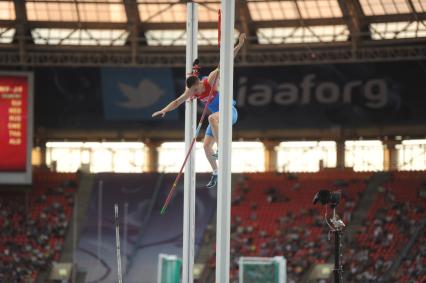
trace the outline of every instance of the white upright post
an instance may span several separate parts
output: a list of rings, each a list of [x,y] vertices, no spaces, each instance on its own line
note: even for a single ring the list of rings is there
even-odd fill
[[[234,35],[235,1],[231,0],[221,0],[221,27],[220,62],[220,103],[219,107],[220,111],[219,118],[219,159],[218,182],[217,205],[216,268],[216,283],[229,283],[230,249],[231,182],[231,157],[232,135],[232,110],[233,82],[234,54],[233,56]]]
[[[124,264],[123,262],[124,270],[124,277],[126,276],[127,268],[127,257],[128,257],[127,253],[128,233],[128,206],[129,206],[128,202],[125,202],[124,207],[124,212],[123,227],[124,231],[123,232],[123,254]]]
[[[102,268],[101,261],[102,257],[101,253],[102,241],[102,212],[103,192],[103,180],[100,180],[98,186],[98,210],[97,229],[97,251],[98,263],[97,268]]]
[[[72,255],[72,277],[71,281],[72,283],[76,283],[77,263],[76,259],[77,243],[77,235],[78,235],[77,231],[78,227],[77,228],[78,206],[78,197],[77,192],[75,192],[74,197],[74,202],[73,221],[73,233],[72,238],[73,236],[72,245],[73,250]]]
[[[195,147],[190,156],[187,164],[185,168],[184,179],[184,200],[183,243],[183,257],[182,278],[182,282],[189,283],[193,282],[194,249],[195,227]],[[198,27],[197,10],[198,4],[191,2],[187,2],[187,33],[186,56],[186,74],[191,73],[193,61],[197,58],[197,31]],[[185,151],[187,152],[194,137],[195,138],[197,105],[196,99],[186,101],[185,106]]]
[[[120,242],[119,223],[118,204],[114,204],[115,222],[116,242],[116,249],[117,269],[117,273],[118,283],[122,283],[122,266],[121,255]]]

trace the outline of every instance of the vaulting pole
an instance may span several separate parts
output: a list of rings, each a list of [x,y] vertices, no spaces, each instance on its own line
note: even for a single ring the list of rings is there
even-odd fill
[[[184,181],[184,200],[183,243],[183,257],[182,278],[182,282],[189,283],[193,282],[194,249],[195,227],[195,154],[196,150],[192,150],[185,168]],[[187,33],[186,56],[186,75],[192,72],[193,63],[197,56],[197,41],[198,23],[197,12],[198,4],[191,2],[187,2]],[[197,103],[196,99],[185,101],[185,151],[187,153],[195,136],[196,126]]]
[[[218,182],[217,208],[216,265],[216,283],[229,283],[230,249],[230,225],[231,203],[231,160],[232,132],[232,107],[233,85],[233,76],[234,60],[233,55],[234,35],[235,1],[231,0],[221,0],[221,32],[220,55],[220,94],[219,139],[219,159]]]

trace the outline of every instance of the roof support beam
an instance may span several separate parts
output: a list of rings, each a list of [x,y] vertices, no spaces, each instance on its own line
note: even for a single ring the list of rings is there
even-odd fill
[[[123,23],[101,22],[80,22],[58,21],[29,21],[28,24],[31,28],[54,28],[77,29],[127,29],[129,25],[125,22]]]
[[[246,0],[241,0],[235,3],[237,4],[236,8],[238,12],[237,15],[237,20],[241,29],[247,36],[247,42],[245,46],[243,48],[243,52],[247,46],[251,44],[257,44],[258,42],[256,30],[249,10],[248,5]]]
[[[413,0],[406,0],[410,8],[415,19],[418,21],[419,19],[418,20],[418,15],[414,5],[412,1]]]
[[[27,16],[26,12],[25,1],[15,0],[14,0],[14,4],[16,17],[15,41],[17,41],[19,48],[19,55],[21,64],[24,64],[26,59],[26,44],[27,38],[30,34],[29,30],[26,24],[27,22]]]
[[[400,22],[405,21],[403,22],[410,21],[422,21],[426,20],[426,13],[417,13],[415,14],[396,14],[390,15],[370,16],[364,18],[370,23],[389,22]]]
[[[338,0],[339,5],[343,14],[343,18],[350,32],[350,36],[352,43],[354,49],[356,50],[360,42],[363,37],[371,37],[368,35],[369,31],[368,26],[365,22],[359,1],[360,0]]]
[[[256,21],[250,22],[249,20],[247,29],[255,34],[256,28],[275,27],[297,27],[301,26],[301,22],[298,18],[294,20],[278,20]],[[81,22],[78,27],[82,29],[127,29],[129,25],[125,23],[97,22]],[[50,21],[30,21],[29,24],[31,27],[44,28],[63,28],[76,29],[76,22]],[[143,23],[144,30],[160,30],[164,29],[171,30],[186,30],[186,23],[183,22],[179,23],[168,22],[164,23],[148,23]],[[324,18],[322,19],[304,19],[302,23],[306,26],[313,25],[311,26],[326,25],[333,25],[346,24],[342,18]],[[217,21],[213,22],[199,22],[199,29],[217,29]],[[2,23],[0,20],[0,26]],[[5,22],[6,25],[9,22]]]
[[[304,48],[296,48],[283,50],[283,45],[271,46],[269,50],[265,48],[252,48],[245,58],[237,64],[241,66],[275,66],[309,64],[351,63],[358,62],[376,62],[410,60],[426,60],[426,47],[424,40],[420,39],[410,45],[397,45],[407,40],[386,41],[388,46],[376,46],[380,44],[385,44],[385,42],[372,42],[371,47],[364,43],[355,53],[349,44],[331,47],[329,43],[322,44],[322,48],[312,46],[309,51]],[[130,52],[114,52],[108,49],[97,48],[90,51],[75,47],[74,49],[51,52],[28,50],[26,60],[23,64],[19,58],[19,51],[15,49],[4,50],[0,51],[0,66],[33,66],[125,66],[180,67],[185,66],[185,54],[183,47],[175,50],[182,52],[170,52],[170,48],[150,53],[145,52],[139,56],[136,64],[132,63]],[[200,59],[205,66],[215,66],[219,59],[216,51],[202,53]],[[314,49],[316,56],[311,56]]]
[[[16,23],[14,22],[16,21],[10,20],[0,20],[0,27],[13,28],[14,28]]]
[[[310,26],[333,25],[341,25],[346,23],[342,18],[316,18],[312,19],[306,19],[300,20],[302,19],[280,20],[272,20],[256,21],[252,23],[255,28],[262,28],[285,27],[299,27],[303,26],[306,27]]]
[[[395,22],[419,20],[419,21],[426,20],[426,13],[417,13],[417,17],[411,13],[407,14],[384,15],[368,16],[361,16],[359,20],[355,21],[351,20],[355,26],[358,26],[362,28],[363,24],[382,22]],[[246,17],[247,31],[244,27],[242,22],[241,27],[243,31],[255,32],[259,28],[284,27],[298,27],[302,25],[300,19],[286,20],[274,20],[252,21]],[[75,22],[55,21],[28,21],[28,28],[64,28],[75,29],[77,26]],[[129,25],[128,23],[94,22],[81,22],[78,26],[78,28],[85,29],[128,29]],[[337,25],[347,24],[347,18],[317,18],[315,19],[303,19],[303,26]],[[163,29],[180,30],[185,30],[186,26],[186,23],[175,23],[171,22],[161,23],[143,23],[143,30],[159,30]],[[217,29],[217,21],[213,22],[199,22],[199,29]],[[14,21],[6,20],[0,20],[0,26],[5,27],[10,27],[14,25]],[[352,2],[356,0],[338,0]],[[15,1],[22,4],[22,1],[16,0]],[[139,23],[139,30],[141,30],[141,23]],[[241,17],[241,22],[244,20]]]
[[[129,40],[130,42],[132,57],[132,63],[136,63],[139,52],[139,31],[140,23],[141,23],[138,11],[138,8],[136,0],[124,0],[125,9],[128,21]]]

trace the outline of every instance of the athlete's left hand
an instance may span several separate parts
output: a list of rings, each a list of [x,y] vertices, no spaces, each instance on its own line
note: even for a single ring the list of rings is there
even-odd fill
[[[152,117],[155,117],[161,115],[161,117],[164,117],[166,113],[167,112],[160,110],[162,111],[158,111],[152,114]]]
[[[246,38],[246,34],[245,33],[241,33],[239,36],[239,40],[238,45],[241,46],[244,44]]]

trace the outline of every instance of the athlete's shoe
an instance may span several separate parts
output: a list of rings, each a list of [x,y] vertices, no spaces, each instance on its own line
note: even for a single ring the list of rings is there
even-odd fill
[[[212,173],[211,178],[209,182],[206,186],[208,188],[212,188],[216,187],[217,183],[217,174],[213,174]]]

